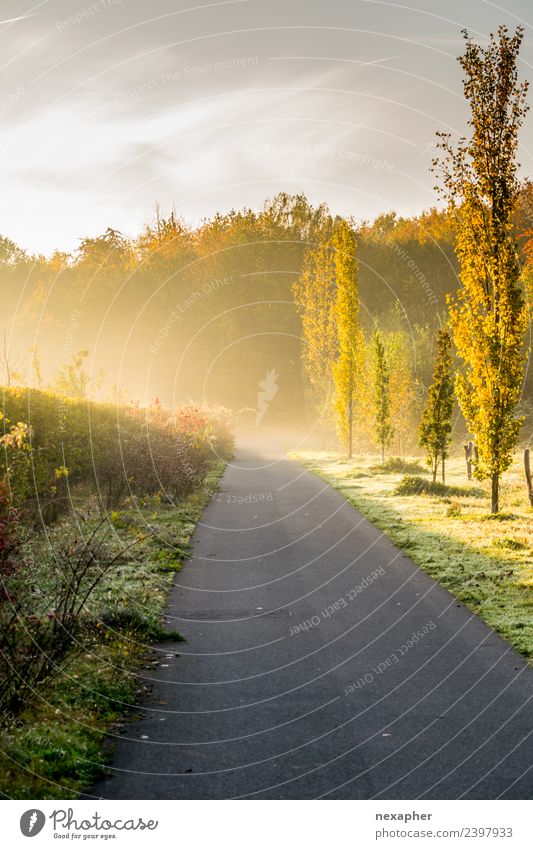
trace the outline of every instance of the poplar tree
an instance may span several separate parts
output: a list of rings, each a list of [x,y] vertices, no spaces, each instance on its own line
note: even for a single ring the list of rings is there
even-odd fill
[[[511,229],[511,217],[519,195],[516,156],[519,130],[528,107],[526,103],[527,83],[518,81],[517,61],[524,30],[520,26],[511,37],[503,25],[485,48],[478,46],[464,30],[466,50],[459,60],[465,75],[463,82],[464,94],[470,109],[470,136],[453,145],[449,134],[438,133],[441,156],[434,161],[434,167],[441,173],[441,189],[457,219],[456,251],[460,265],[460,289],[450,305],[450,324],[457,351],[464,364],[464,372],[456,376],[456,390],[461,409],[478,448],[474,471],[478,479],[491,478],[491,511],[496,514],[499,509],[499,477],[510,465],[521,422],[514,412],[520,395],[524,365],[523,340],[527,315],[519,284],[519,266]]]
[[[436,480],[438,465],[440,459],[442,472],[442,482],[445,482],[445,461],[448,455],[448,449],[451,438],[451,418],[453,409],[454,397],[453,379],[451,372],[451,339],[448,330],[442,330],[437,334],[436,349],[436,358],[432,384],[429,388],[427,402],[419,427],[419,444],[426,448],[428,463],[431,467],[433,480]]]
[[[329,240],[325,235],[322,241],[308,250],[304,257],[302,273],[293,288],[295,302],[301,319],[302,335],[302,363],[312,399],[322,421],[325,417],[332,395],[332,367],[337,355],[338,345],[335,317],[335,301],[336,295],[334,254]]]
[[[404,331],[392,331],[387,334],[386,343],[386,352],[389,377],[390,415],[391,423],[394,429],[394,442],[397,446],[399,457],[403,454],[404,448],[416,430],[415,419],[415,406],[417,402],[417,387],[413,367],[412,337]]]
[[[350,459],[353,454],[353,430],[355,398],[357,393],[362,334],[359,327],[359,302],[357,280],[356,238],[353,230],[347,222],[341,219],[336,225],[332,234],[331,243],[334,253],[335,280],[336,284],[335,323],[338,342],[338,356],[333,368],[333,375],[335,391],[335,407],[338,431]]]
[[[386,447],[390,447],[394,434],[394,428],[391,422],[390,413],[390,388],[389,384],[390,374],[383,337],[380,331],[376,329],[373,335],[374,365],[375,369],[374,380],[375,406],[376,411],[375,420],[375,428],[376,440],[381,449],[381,460],[384,465]]]

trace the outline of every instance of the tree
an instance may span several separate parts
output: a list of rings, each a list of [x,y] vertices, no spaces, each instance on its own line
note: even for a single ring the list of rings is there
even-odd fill
[[[491,511],[496,514],[499,509],[499,478],[510,464],[521,421],[515,416],[515,407],[519,399],[524,367],[523,339],[527,316],[519,284],[519,267],[512,231],[512,216],[519,194],[516,154],[519,130],[528,107],[526,103],[527,83],[518,83],[517,61],[524,30],[518,28],[512,37],[503,25],[485,48],[476,45],[465,30],[466,50],[459,60],[465,73],[464,94],[470,108],[471,137],[452,145],[449,134],[438,134],[441,157],[434,160],[434,167],[441,173],[441,189],[456,215],[458,232],[456,250],[460,265],[460,288],[455,299],[450,302],[450,324],[457,351],[464,364],[464,372],[456,376],[456,391],[461,408],[478,448],[479,457],[475,464],[476,478],[491,478]]]
[[[390,416],[390,401],[389,370],[383,337],[380,331],[376,329],[373,335],[374,361],[374,385],[376,414],[375,415],[375,429],[376,439],[381,449],[382,465],[384,462],[386,448],[391,444],[394,434],[394,428],[391,423]]]
[[[335,319],[335,302],[336,296],[334,255],[329,240],[323,239],[320,243],[307,251],[304,258],[302,274],[293,288],[294,298],[301,319],[302,337],[302,359],[303,369],[309,385],[314,404],[318,412],[320,421],[323,422],[330,402],[332,378],[332,366],[337,355],[338,343]]]
[[[37,344],[36,344],[30,348],[31,361],[30,374],[31,383],[35,382],[37,388],[42,390],[42,375],[41,358],[39,348]]]
[[[356,238],[354,232],[347,222],[341,219],[335,226],[331,241],[334,253],[335,279],[336,283],[335,322],[338,341],[338,356],[333,368],[333,375],[335,391],[335,406],[339,434],[347,450],[350,459],[353,453],[353,432],[354,406],[358,380],[359,352],[361,345],[361,332],[358,325],[359,305],[357,282]]]
[[[21,365],[21,358],[16,356],[12,358],[11,349],[11,340],[8,341],[7,333],[4,329],[3,336],[3,351],[0,355],[0,364],[3,374],[0,373],[0,380],[4,385],[8,387],[22,383],[24,379],[23,373],[20,369]]]
[[[406,446],[414,440],[416,432],[415,422],[416,418],[415,406],[417,402],[417,383],[413,370],[413,333],[409,334],[404,330],[396,330],[383,336],[389,376],[390,417],[394,432],[394,440],[399,456],[403,456]]]
[[[448,455],[448,448],[451,438],[451,417],[453,409],[454,397],[453,380],[451,372],[451,337],[447,329],[439,331],[437,335],[436,347],[437,351],[432,383],[429,388],[426,406],[423,413],[419,428],[419,444],[427,449],[428,463],[432,470],[433,481],[435,481],[440,458],[442,471],[442,482],[445,482],[445,460]]]
[[[56,374],[53,388],[59,394],[65,397],[81,399],[89,398],[92,394],[92,390],[97,389],[101,386],[103,379],[103,374],[102,369],[98,371],[96,378],[92,378],[85,368],[84,364],[89,355],[89,351],[85,350],[81,350],[71,356],[71,361],[59,368]]]

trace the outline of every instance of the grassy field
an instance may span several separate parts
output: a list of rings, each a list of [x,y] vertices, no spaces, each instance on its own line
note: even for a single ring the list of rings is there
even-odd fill
[[[15,717],[6,712],[0,716],[0,794],[7,798],[32,799],[74,798],[100,774],[110,754],[103,741],[110,726],[118,730],[129,705],[138,703],[145,688],[138,671],[161,663],[162,655],[152,648],[152,643],[163,635],[162,615],[170,586],[188,551],[190,538],[205,505],[216,490],[224,465],[221,461],[208,476],[202,488],[175,506],[155,498],[138,499],[109,514],[104,540],[111,551],[122,551],[133,543],[91,602],[91,613],[99,620],[96,633],[69,662],[64,671],[49,682],[26,709]],[[72,531],[72,518],[66,519],[48,530],[49,545],[38,535],[28,545],[27,555],[34,556],[44,581],[50,567],[45,552],[59,545]],[[95,512],[94,523],[100,522]]]
[[[441,494],[398,494],[405,488],[399,485],[405,475],[415,475],[429,480],[428,473],[419,460],[393,461],[381,468],[377,457],[358,457],[348,460],[327,452],[300,452],[294,456],[308,468],[325,479],[382,530],[420,566],[486,622],[525,656],[533,658],[533,511],[530,505],[519,458],[502,480],[501,514],[491,516],[489,493],[487,485],[466,479],[464,458],[452,458],[448,465],[446,487]]]

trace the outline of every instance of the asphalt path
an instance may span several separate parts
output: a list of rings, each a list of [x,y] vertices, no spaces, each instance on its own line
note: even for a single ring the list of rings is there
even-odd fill
[[[142,671],[153,692],[133,712],[123,732],[112,736],[115,754],[108,774],[83,798],[136,799],[496,799],[531,799],[533,784],[533,671],[515,651],[423,571],[326,483],[294,462],[263,452],[241,450],[222,478],[221,490],[208,506],[193,539],[193,556],[177,576],[168,601],[167,624],[182,631],[188,642],[159,644],[155,650],[158,663]]]

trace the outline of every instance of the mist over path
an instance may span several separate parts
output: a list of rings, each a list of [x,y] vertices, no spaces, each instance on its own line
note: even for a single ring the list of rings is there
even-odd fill
[[[88,796],[129,799],[310,798],[530,798],[532,789],[533,672],[516,652],[429,577],[327,484],[276,450],[256,450],[249,443],[238,451],[193,538],[193,556],[176,578],[167,607],[168,626],[182,631],[188,642],[157,645],[159,665],[143,671],[154,691],[119,738],[109,776],[98,783]]]

